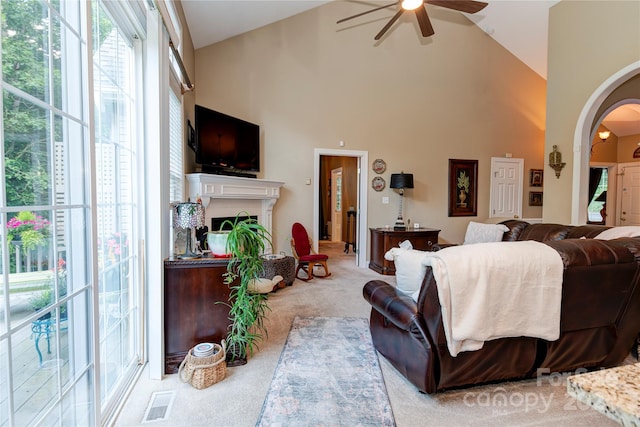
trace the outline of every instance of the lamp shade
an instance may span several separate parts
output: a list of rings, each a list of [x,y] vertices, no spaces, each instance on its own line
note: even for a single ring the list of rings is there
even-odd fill
[[[607,191],[606,190],[602,192],[594,201],[599,202],[606,202]]]
[[[186,203],[180,203],[174,206],[174,211],[173,226],[176,228],[202,228],[205,224],[205,211],[203,205],[198,203],[188,202]]]
[[[390,188],[399,189],[410,188],[414,188],[413,179],[413,174],[400,173],[400,174],[391,174]]]

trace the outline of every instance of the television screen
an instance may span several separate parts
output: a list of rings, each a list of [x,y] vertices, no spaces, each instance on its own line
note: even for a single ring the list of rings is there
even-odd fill
[[[259,171],[259,126],[255,124],[197,105],[195,105],[196,162],[203,165],[203,170],[208,169],[228,170]]]

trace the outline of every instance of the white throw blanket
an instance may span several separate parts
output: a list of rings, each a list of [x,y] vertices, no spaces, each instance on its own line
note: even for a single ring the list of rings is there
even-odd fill
[[[450,247],[424,257],[423,264],[432,267],[438,290],[445,333],[450,354],[455,357],[460,352],[482,349],[485,341],[505,337],[524,336],[537,337],[551,341],[559,339],[563,264],[558,252],[545,244],[534,241],[483,243]]]

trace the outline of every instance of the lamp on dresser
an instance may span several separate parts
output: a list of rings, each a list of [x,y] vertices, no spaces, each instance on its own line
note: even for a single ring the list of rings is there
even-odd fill
[[[394,225],[394,230],[406,230],[406,226],[403,219],[403,200],[404,190],[408,188],[414,188],[413,179],[413,174],[406,174],[403,172],[391,175],[390,188],[397,189],[400,196],[400,203],[398,216]]]
[[[185,203],[179,203],[174,206],[173,219],[173,224],[174,228],[187,229],[186,243],[185,252],[181,254],[177,254],[177,257],[181,259],[191,259],[198,258],[202,255],[192,250],[192,242],[193,238],[192,233],[192,229],[205,227],[205,210],[203,205],[199,203],[187,202]]]

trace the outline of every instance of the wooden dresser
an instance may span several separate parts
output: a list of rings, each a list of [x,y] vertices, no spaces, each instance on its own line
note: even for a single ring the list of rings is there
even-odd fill
[[[384,259],[385,253],[393,247],[397,247],[399,243],[406,240],[410,241],[414,249],[427,251],[431,250],[431,246],[437,243],[440,230],[428,228],[409,229],[402,231],[384,228],[370,228],[370,259],[369,268],[381,274],[388,275],[395,275],[395,266],[393,261],[388,261]]]
[[[223,274],[226,272],[228,259],[203,258],[192,260],[164,260],[164,303],[165,323],[164,327],[165,347],[165,374],[177,373],[180,364],[190,349],[197,344],[204,342],[219,343],[227,336],[227,328],[230,323],[228,301],[230,289],[224,282]]]

